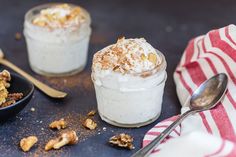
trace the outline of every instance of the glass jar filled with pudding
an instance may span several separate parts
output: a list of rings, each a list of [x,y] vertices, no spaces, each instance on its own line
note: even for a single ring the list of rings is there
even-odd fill
[[[116,43],[106,47],[95,54],[93,59],[92,72],[91,76],[94,84],[96,94],[99,116],[105,121],[113,125],[123,127],[138,127],[146,125],[156,120],[159,116],[161,112],[162,100],[165,83],[167,78],[166,69],[166,63],[164,55],[153,47],[143,38],[130,39],[120,38]]]
[[[28,11],[25,16],[24,29],[24,36],[25,36],[27,45],[29,62],[32,70],[39,74],[50,76],[59,76],[70,75],[74,74],[83,70],[85,66],[87,61],[87,57],[89,41],[91,32],[91,26],[90,28],[91,21],[89,13],[84,9],[82,7],[71,4],[51,3],[53,4],[46,4],[35,7]]]

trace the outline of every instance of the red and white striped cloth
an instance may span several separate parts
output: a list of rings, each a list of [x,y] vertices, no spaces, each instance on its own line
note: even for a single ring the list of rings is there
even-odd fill
[[[220,29],[210,31],[205,35],[200,36],[191,40],[186,48],[179,64],[174,73],[174,78],[176,85],[177,94],[182,106],[182,113],[188,110],[189,97],[193,92],[202,82],[216,74],[224,72],[228,75],[229,79],[228,89],[224,98],[220,104],[215,108],[211,110],[202,112],[189,117],[176,128],[165,141],[154,150],[150,156],[177,157],[217,157],[221,156],[234,157],[236,156],[236,25],[230,25]],[[156,126],[147,132],[144,138],[143,143],[144,146],[148,144],[151,140],[157,136],[179,116],[174,116],[157,124]]]

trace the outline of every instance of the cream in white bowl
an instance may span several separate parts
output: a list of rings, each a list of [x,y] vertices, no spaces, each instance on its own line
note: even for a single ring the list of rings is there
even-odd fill
[[[96,94],[98,109],[101,118],[105,121],[111,124],[122,127],[138,127],[149,124],[154,121],[159,117],[161,110],[163,93],[166,79],[167,77],[165,69],[166,69],[166,63],[164,55],[154,48],[143,38],[130,39],[120,38],[116,43],[106,47],[99,51],[94,55],[92,69],[92,81],[93,79]]]
[[[78,72],[83,70],[86,64],[87,60],[87,55],[89,42],[91,31],[91,26],[90,28],[91,21],[89,13],[84,9],[79,6],[68,4],[53,3],[51,4],[46,4],[35,7],[28,11],[25,16],[24,29],[24,33],[26,40],[28,52],[29,62],[31,67],[35,72],[43,75],[54,76],[59,76],[70,75]]]

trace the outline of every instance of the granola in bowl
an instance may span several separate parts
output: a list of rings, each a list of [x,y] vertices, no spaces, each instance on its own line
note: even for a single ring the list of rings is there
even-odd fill
[[[4,69],[1,73],[0,71],[0,108],[6,107],[11,105],[15,103],[19,100],[23,98],[23,93],[9,93],[8,89],[11,85],[10,83],[11,79],[11,75],[9,71],[5,70]]]

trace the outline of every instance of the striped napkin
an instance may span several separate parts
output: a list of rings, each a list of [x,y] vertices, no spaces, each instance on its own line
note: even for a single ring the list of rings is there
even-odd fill
[[[236,157],[236,25],[230,25],[219,29],[210,31],[206,34],[195,38],[190,41],[182,56],[181,60],[174,73],[174,78],[176,85],[176,89],[178,97],[182,106],[181,113],[185,112],[188,108],[190,96],[197,87],[204,81],[218,73],[225,73],[228,75],[229,79],[228,89],[224,98],[218,106],[210,111],[206,111],[190,116],[184,121],[170,134],[168,138],[152,152],[151,157],[157,156],[164,157],[220,157],[224,156],[231,157]],[[143,146],[147,145],[150,141],[160,134],[167,127],[175,120],[179,117],[177,115],[159,123],[147,132],[143,140]]]

